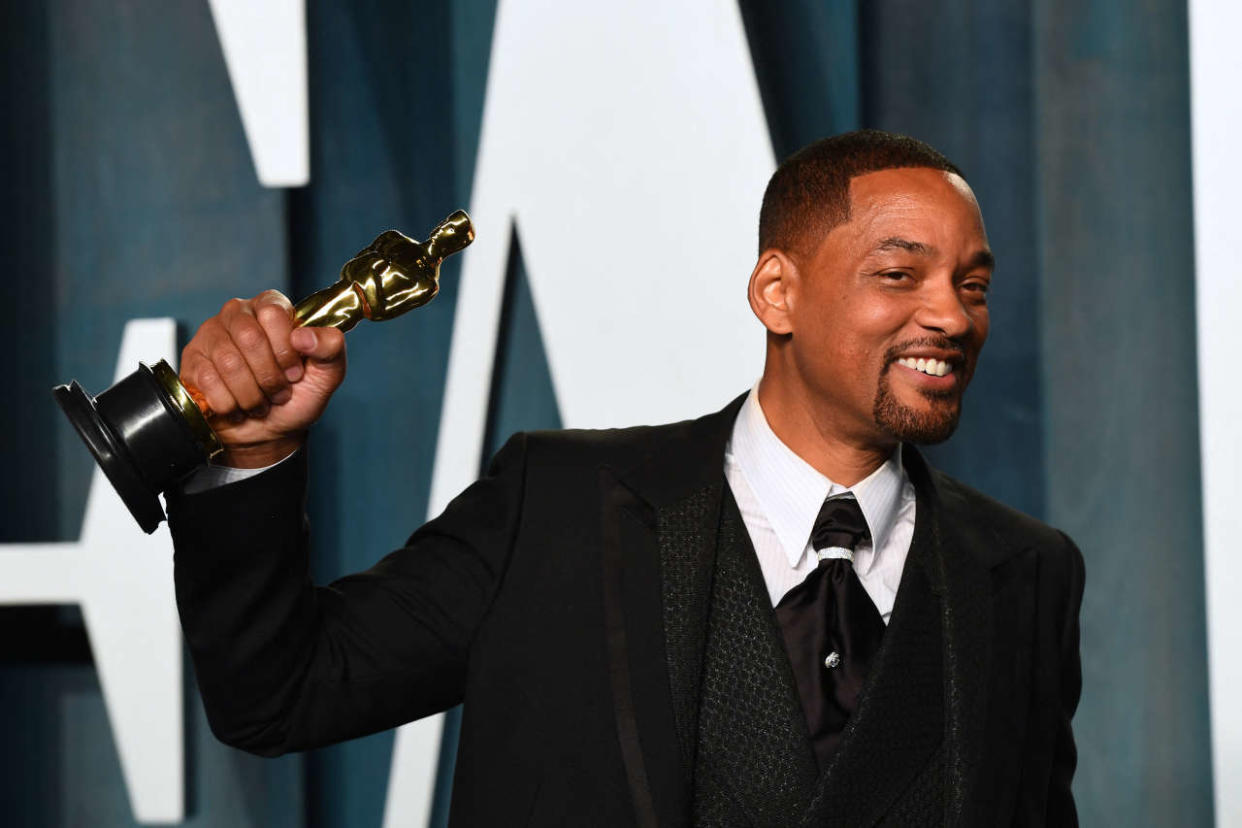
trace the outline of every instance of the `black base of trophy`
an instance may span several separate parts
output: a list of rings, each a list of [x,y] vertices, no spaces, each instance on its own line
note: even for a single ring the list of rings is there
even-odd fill
[[[195,469],[206,463],[209,457],[168,392],[148,366],[140,362],[140,368],[94,398],[75,381],[53,388],[54,397],[143,531],[151,534],[166,517],[158,496]]]

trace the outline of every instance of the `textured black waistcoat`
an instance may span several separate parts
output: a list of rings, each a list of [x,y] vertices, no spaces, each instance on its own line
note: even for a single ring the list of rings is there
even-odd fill
[[[692,715],[693,826],[940,825],[944,823],[942,645],[939,604],[922,569],[928,541],[916,532],[885,641],[861,694],[858,712],[847,726],[837,757],[819,774],[792,672],[754,550],[732,495],[726,486],[721,499],[714,562],[709,573],[692,571],[693,559],[679,559],[678,549],[666,546],[662,551],[666,579],[671,578],[665,614],[689,609],[676,606],[678,579],[711,578],[706,590],[705,629],[691,633],[700,652],[694,663],[669,666],[698,671],[698,699],[682,699],[682,723]],[[903,776],[895,786],[892,774]]]

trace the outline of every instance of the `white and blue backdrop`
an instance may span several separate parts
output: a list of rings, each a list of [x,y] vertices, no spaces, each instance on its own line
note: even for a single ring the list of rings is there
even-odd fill
[[[96,392],[141,360],[175,357],[188,332],[230,297],[277,286],[296,298],[330,281],[343,261],[389,226],[418,236],[459,205],[472,210],[479,241],[446,267],[440,299],[412,316],[350,334],[350,376],[312,437],[314,570],[321,582],[371,564],[477,474],[481,462],[515,429],[655,422],[720,407],[758,375],[763,335],[744,305],[760,194],[776,159],[822,135],[868,125],[927,139],[961,165],[979,197],[999,264],[992,301],[993,328],[958,436],[931,454],[945,470],[1071,533],[1085,553],[1088,579],[1082,614],[1083,699],[1075,724],[1081,758],[1075,786],[1084,825],[1242,825],[1242,555],[1242,400],[1232,348],[1242,316],[1239,50],[1242,15],[1230,0],[922,0],[826,1],[317,0],[10,0],[0,5],[0,259],[7,275],[0,315],[0,797],[5,825],[381,826],[443,824],[455,742],[456,715],[277,761],[256,759],[218,744],[208,732],[176,625],[167,529],[147,539],[127,518],[49,396],[51,386],[74,377]]]

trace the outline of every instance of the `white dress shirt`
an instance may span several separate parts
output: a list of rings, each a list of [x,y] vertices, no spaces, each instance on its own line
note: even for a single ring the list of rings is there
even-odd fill
[[[871,541],[863,540],[854,551],[854,570],[887,625],[913,535],[916,507],[914,490],[902,465],[900,449],[868,477],[849,488],[829,480],[791,450],[772,432],[759,402],[756,383],[739,412],[725,455],[725,473],[757,555],[773,606],[791,589],[803,581],[819,562],[810,540],[812,527],[826,498],[853,493],[870,528]]]

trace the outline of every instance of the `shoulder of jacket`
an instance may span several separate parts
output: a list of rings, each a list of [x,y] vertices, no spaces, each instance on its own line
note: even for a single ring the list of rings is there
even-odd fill
[[[1081,557],[1072,540],[1061,530],[989,496],[946,474],[932,470],[946,518],[960,525],[965,524],[986,532],[1001,541],[1001,547],[1011,550],[1034,549],[1057,556]]]
[[[566,429],[529,431],[516,434],[510,440],[521,440],[528,456],[544,461],[562,459],[583,462],[623,464],[654,449],[663,443],[684,437],[695,420],[687,420],[668,424],[635,426],[605,429]]]

